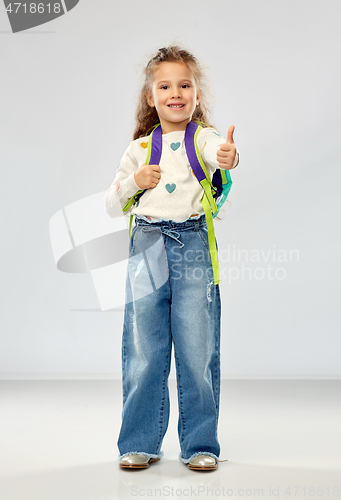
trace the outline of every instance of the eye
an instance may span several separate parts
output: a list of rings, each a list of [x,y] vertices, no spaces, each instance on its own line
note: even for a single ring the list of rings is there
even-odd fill
[[[164,85],[159,88],[163,89],[167,89],[169,87],[166,85]]]
[[[188,84],[184,84],[180,87],[189,87],[189,85]]]

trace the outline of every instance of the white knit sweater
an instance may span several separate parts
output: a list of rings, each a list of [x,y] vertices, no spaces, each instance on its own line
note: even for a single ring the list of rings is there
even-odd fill
[[[196,217],[204,213],[201,200],[204,191],[191,169],[186,153],[184,138],[185,131],[175,131],[162,135],[162,152],[160,162],[160,171],[161,177],[156,187],[148,189],[141,197],[138,203],[129,211],[133,214],[143,216],[152,221],[165,220],[184,221],[191,217]],[[147,152],[148,136],[134,140],[130,143],[124,154],[118,167],[114,181],[106,192],[103,201],[105,209],[110,216],[114,217],[118,201],[123,207],[131,197],[140,189],[134,179],[134,173],[146,160]],[[224,143],[225,139],[213,128],[202,128],[198,134],[197,139],[198,147],[211,179],[216,169],[219,168],[216,154],[220,144]],[[232,167],[235,168],[240,160],[238,150]]]

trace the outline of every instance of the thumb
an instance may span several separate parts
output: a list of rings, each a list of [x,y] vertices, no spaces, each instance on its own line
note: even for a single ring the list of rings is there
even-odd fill
[[[233,125],[231,125],[228,130],[227,136],[226,143],[234,144],[233,135],[235,128],[235,126]]]

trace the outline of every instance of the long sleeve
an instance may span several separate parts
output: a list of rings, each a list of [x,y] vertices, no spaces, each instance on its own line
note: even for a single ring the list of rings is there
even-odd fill
[[[217,169],[220,168],[218,164],[217,157],[217,150],[221,144],[225,143],[224,139],[215,129],[211,128],[203,128],[198,135],[198,146],[201,154],[205,163],[209,165],[213,172]],[[238,165],[239,161],[239,153],[237,149],[232,169]]]
[[[134,179],[134,174],[139,166],[132,152],[132,142],[125,152],[117,169],[115,178],[111,185],[106,192],[103,199],[103,204],[108,215],[112,217],[118,216],[117,215],[118,204],[120,204],[120,211],[128,201],[140,188],[136,183]]]

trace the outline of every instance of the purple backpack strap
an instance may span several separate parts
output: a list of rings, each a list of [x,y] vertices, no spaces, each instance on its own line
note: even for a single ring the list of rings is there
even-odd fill
[[[195,145],[194,136],[198,127],[198,124],[192,121],[187,124],[184,140],[185,142],[185,147],[188,159],[195,175],[199,182],[205,179],[205,174],[199,162],[195,149]]]
[[[147,154],[146,164],[152,164],[159,165],[160,160],[162,151],[162,131],[161,126],[159,126],[154,129],[149,140],[151,141],[150,147],[150,156],[148,161],[148,156]],[[136,195],[136,201],[143,195],[146,190],[146,188]]]
[[[151,149],[150,158],[148,162],[148,164],[152,164],[159,165],[161,157],[162,149],[162,129],[160,124],[157,128],[155,128],[151,135],[152,135],[151,140]]]

